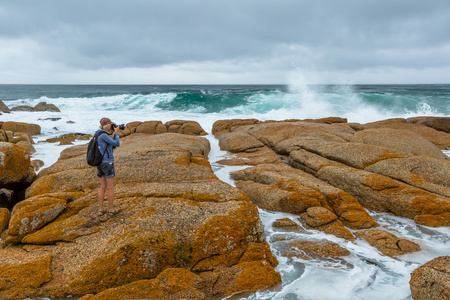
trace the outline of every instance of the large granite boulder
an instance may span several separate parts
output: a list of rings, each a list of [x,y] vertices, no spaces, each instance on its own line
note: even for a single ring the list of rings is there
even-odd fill
[[[6,121],[8,122],[4,122],[1,128],[3,131],[22,132],[29,134],[30,136],[37,135],[41,133],[41,128],[39,125],[20,122]]]
[[[395,158],[382,160],[365,168],[366,171],[386,176],[433,193],[445,196],[450,197],[450,161],[444,161],[424,156],[416,156],[401,159]]]
[[[12,212],[12,217],[9,223],[9,235],[22,237],[28,234],[35,232],[55,219],[66,207],[66,200],[56,195],[42,195],[30,198],[29,198],[16,204]]]
[[[194,121],[178,120],[173,120],[168,122],[167,121],[164,125],[166,126],[168,132],[173,133],[185,134],[190,135],[199,136],[203,136],[207,135],[207,134],[198,122]]]
[[[262,122],[256,119],[232,119],[230,120],[219,120],[217,121],[213,124],[212,133],[214,135],[217,137],[224,133],[228,133],[233,132],[237,127],[237,129],[241,129],[243,127],[261,123]]]
[[[393,179],[389,177],[349,167],[333,166],[326,166],[317,171],[317,177],[326,182],[347,192],[357,199],[365,207],[372,210],[382,212],[387,212],[399,216],[412,219],[418,224],[435,227],[444,226],[450,226],[450,201],[449,197],[438,195]]]
[[[288,155],[291,151],[301,149],[305,143],[314,142],[345,142],[352,138],[355,131],[346,125],[340,124],[328,124],[305,122],[270,122],[248,127],[248,132],[263,143],[273,149],[277,154]]]
[[[387,128],[401,130],[406,130],[420,135],[434,144],[440,149],[450,149],[450,140],[449,133],[439,130],[433,128],[419,122],[409,122],[405,119],[401,118],[397,118],[395,119],[390,119],[373,122],[365,124],[349,123],[348,125],[352,128],[358,131],[366,129],[376,129]]]
[[[416,124],[422,124],[432,128],[439,131],[443,131],[447,133],[450,133],[450,117],[414,117],[412,118],[408,118],[407,121]]]
[[[167,133],[168,132],[166,126],[160,121],[143,121],[136,129],[136,133],[155,134]]]
[[[1,233],[6,229],[8,228],[8,224],[10,219],[10,211],[6,208],[0,207],[0,233]]]
[[[12,106],[11,111],[17,111],[30,112],[34,111],[34,107],[33,106],[25,105],[21,105],[17,106],[13,107]]]
[[[30,157],[27,151],[20,147],[14,144],[5,142],[0,142],[0,187],[18,191],[26,188],[31,184],[36,176],[33,169],[30,165]]]
[[[326,183],[307,173],[284,164],[260,165],[231,173],[232,177],[237,180],[236,185],[245,191],[249,196],[252,201],[262,208],[272,210],[300,214],[306,212],[308,208],[315,207],[323,207],[335,214],[344,225],[352,229],[356,229],[369,228],[377,225],[376,223],[359,203],[357,200],[345,192]]]
[[[151,134],[172,133],[176,133],[180,134],[196,136],[203,136],[207,134],[203,129],[199,123],[195,121],[179,120],[168,121],[164,124],[160,121],[150,121],[140,122],[139,124],[135,122],[127,124],[127,127],[129,127],[131,132]]]
[[[27,255],[23,255],[23,249],[10,249],[10,259],[6,259],[2,254],[2,259],[0,265],[0,299],[22,299],[27,297],[23,295],[32,295],[38,288],[52,279],[51,263],[52,263],[52,255],[47,253],[38,253],[40,254],[30,253]]]
[[[32,138],[28,133],[24,132],[14,132],[9,130],[5,131],[4,130],[0,130],[0,142],[6,142],[13,143],[21,147],[26,150],[30,154],[35,152],[36,151],[34,147],[33,146],[34,142]]]
[[[177,268],[169,268],[160,273],[155,279],[137,281],[123,286],[106,290],[96,295],[89,294],[79,299],[82,300],[120,300],[125,298],[130,299],[166,299],[170,300],[185,299],[215,299],[223,295],[233,295],[241,291],[252,292],[263,289],[278,282],[280,277],[269,265],[257,262],[250,263],[242,263],[230,268],[221,270],[220,277],[213,274],[202,274],[198,275],[185,269]]]
[[[314,175],[318,180],[349,194],[366,208],[377,211],[386,212],[413,219],[419,224],[429,226],[450,226],[450,192],[448,184],[450,181],[448,159],[439,148],[446,149],[443,145],[448,143],[450,148],[450,134],[419,124],[408,123],[405,119],[390,119],[362,125],[358,124],[336,123],[329,124],[308,122],[295,120],[278,122],[272,121],[262,122],[255,120],[233,120],[215,122],[214,129],[221,140],[228,135],[235,135],[244,140],[245,136],[251,136],[252,145],[257,145],[255,139],[274,151],[293,167]],[[273,184],[263,187],[269,170],[259,170],[261,174],[256,181],[239,176],[237,185],[267,209],[279,210],[281,202],[292,198],[292,191],[283,190]],[[229,147],[230,151],[241,151],[237,155],[245,153],[246,146],[241,149],[237,145],[246,145],[242,142]],[[300,210],[295,213],[304,213],[310,206],[303,204],[303,208],[297,205],[292,206]],[[331,208],[343,223],[348,226],[336,211],[336,207]],[[304,176],[296,181],[302,184],[307,181]],[[286,206],[281,210],[291,209]]]
[[[450,299],[450,256],[440,256],[442,257],[437,257],[421,266],[412,272],[410,282],[411,295],[414,300],[439,300]]]
[[[0,112],[4,112],[7,113],[11,112],[11,111],[7,105],[1,100],[0,101]],[[0,127],[1,129],[1,125]]]
[[[53,104],[49,104],[45,102],[41,102],[34,106],[34,111],[39,111],[56,112],[60,112],[60,110],[57,106]]]
[[[232,132],[234,133],[224,134],[220,135],[219,140],[219,145],[221,150],[225,150],[229,151],[233,153],[246,151],[259,148],[266,146],[257,139],[245,132]]]
[[[362,143],[375,145],[408,153],[416,155],[429,156],[441,160],[445,160],[445,156],[440,149],[431,142],[420,135],[412,131],[387,128],[380,128],[378,129],[368,129],[357,132],[354,136],[357,141],[360,140]]]
[[[13,210],[7,237],[8,247],[0,250],[0,283],[14,271],[2,272],[2,265],[10,271],[14,265],[19,271],[26,256],[42,263],[44,257],[52,257],[41,270],[49,270],[51,276],[41,276],[39,280],[29,277],[26,283],[19,281],[0,289],[0,298],[21,299],[28,297],[63,297],[69,295],[85,296],[85,299],[118,299],[124,295],[147,298],[178,297],[221,298],[243,292],[260,290],[280,282],[280,276],[273,268],[278,264],[266,242],[257,207],[249,201],[248,196],[241,191],[221,181],[215,176],[207,159],[210,147],[208,140],[200,137],[171,133],[148,135],[135,133],[121,139],[121,146],[115,149],[116,171],[117,175],[115,189],[116,202],[123,209],[117,215],[98,217],[97,190],[99,186],[95,168],[86,165],[84,147],[78,147],[73,151],[69,150],[52,166],[41,171],[37,179],[27,190],[26,199],[21,206]],[[28,252],[16,250],[24,248]]]
[[[282,163],[282,159],[270,148],[265,146],[266,147],[256,148],[250,149],[244,152],[235,153],[228,155],[224,158],[217,161],[217,163],[224,165],[235,166],[241,166],[246,165],[253,166],[263,164],[273,164]]]
[[[224,165],[254,165],[276,163],[281,163],[282,161],[280,157],[271,149],[249,134],[245,132],[232,132],[219,135],[219,145],[221,149],[232,153],[234,154],[217,162]]]
[[[293,231],[300,231],[301,229],[300,225],[299,225],[295,222],[289,218],[284,218],[280,219],[277,219],[277,220],[273,222],[272,227],[280,229],[283,229]]]

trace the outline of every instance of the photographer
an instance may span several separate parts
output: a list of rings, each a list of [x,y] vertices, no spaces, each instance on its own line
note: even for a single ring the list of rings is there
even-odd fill
[[[119,126],[114,123],[108,118],[102,118],[100,121],[100,129],[96,133],[104,132],[108,134],[101,134],[98,138],[98,144],[100,151],[103,155],[102,163],[97,168],[97,175],[100,179],[101,185],[98,194],[99,216],[101,216],[107,212],[111,216],[112,216],[120,212],[120,208],[114,206],[114,181],[116,173],[115,174],[113,148],[120,146],[119,135],[119,129],[123,129],[123,125]],[[106,189],[107,190],[108,208],[107,210],[103,208],[103,203]],[[108,135],[115,133],[114,134],[113,139]]]

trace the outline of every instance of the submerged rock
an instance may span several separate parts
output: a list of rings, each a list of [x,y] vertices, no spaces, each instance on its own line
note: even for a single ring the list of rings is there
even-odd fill
[[[272,225],[275,228],[287,229],[288,230],[297,231],[301,229],[301,228],[302,227],[292,220],[288,218],[282,218],[284,219],[279,219],[275,221]]]
[[[315,241],[301,240],[297,240],[288,243],[288,247],[292,249],[282,255],[284,256],[291,257],[298,257],[309,260],[314,259],[326,257],[338,257],[347,256],[351,254],[348,250],[342,247],[335,243],[328,241]]]
[[[413,252],[416,252],[421,250],[419,245],[411,241],[401,238],[396,237],[395,235],[383,230],[377,229],[369,229],[366,230],[355,232],[356,236],[365,240],[371,245],[376,248],[385,255],[392,257],[402,255]]]

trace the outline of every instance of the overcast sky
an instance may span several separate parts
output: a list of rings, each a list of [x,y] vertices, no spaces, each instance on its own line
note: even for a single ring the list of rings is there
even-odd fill
[[[450,0],[417,1],[413,0],[357,0],[353,1],[287,0],[270,1],[260,0],[164,0],[158,1],[146,0],[108,1],[88,0],[25,0],[0,0],[0,83],[79,84],[258,84],[283,84],[295,80],[303,80],[308,83],[450,83]]]

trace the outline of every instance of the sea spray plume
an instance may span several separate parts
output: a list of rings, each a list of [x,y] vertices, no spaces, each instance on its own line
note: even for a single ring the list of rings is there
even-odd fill
[[[298,115],[298,118],[320,118],[337,115],[340,115],[342,112],[338,110],[333,100],[335,93],[324,93],[323,90],[324,86],[316,85],[311,85],[310,83],[303,73],[297,70],[297,71],[289,73],[287,77],[288,86],[288,90],[291,95],[293,101],[295,102]]]
[[[289,92],[295,96],[299,109],[297,118],[320,118],[332,116],[338,116],[347,118],[349,122],[367,123],[382,119],[400,117],[404,116],[405,112],[403,108],[404,99],[395,99],[396,96],[388,94],[381,94],[371,86],[355,85],[343,82],[342,84],[328,85],[311,85],[309,80],[305,77],[304,73],[298,71],[292,72],[288,75],[287,79],[289,83]],[[396,101],[402,103],[395,105]]]

